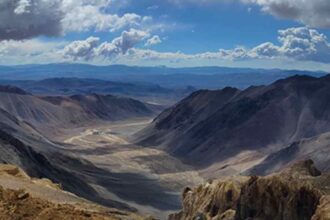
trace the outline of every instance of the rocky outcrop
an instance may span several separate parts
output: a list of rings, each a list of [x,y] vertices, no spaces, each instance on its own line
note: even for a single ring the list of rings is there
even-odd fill
[[[312,218],[312,220],[330,220],[330,196],[325,196],[321,198],[320,203],[320,204],[317,209],[315,214]]]
[[[247,177],[242,177],[240,178],[227,178],[224,180],[211,181],[204,185],[202,185],[195,189],[186,188],[183,193],[183,210],[179,213],[171,215],[169,219],[172,220],[194,219],[192,218],[200,219],[211,219],[222,216],[225,217],[231,216],[235,213],[234,209],[237,207],[239,198],[241,193],[241,189],[248,179]]]
[[[169,216],[169,220],[186,220],[190,219],[197,220],[244,220],[248,219],[263,220],[269,219],[276,220],[328,220],[330,213],[330,203],[329,199],[330,191],[330,176],[320,173],[315,167],[313,162],[309,160],[295,164],[279,173],[264,177],[256,177],[258,176],[246,177],[241,176],[224,178],[207,183],[192,190],[188,188],[183,192],[183,209],[178,213]]]
[[[113,220],[119,218],[112,217],[104,213],[95,213],[90,211],[82,210],[75,209],[75,207],[71,205],[56,205],[45,200],[40,199],[31,197],[29,194],[21,190],[11,190],[0,187],[0,219],[6,219],[10,220],[19,219],[76,219],[84,220],[86,219],[101,220]]]
[[[47,179],[38,179],[29,177],[25,172],[16,166],[0,164],[0,219],[12,220],[19,219],[25,220],[36,219],[42,220],[45,219],[62,219],[83,220],[87,219],[98,220],[141,220],[145,219],[137,214],[112,208],[108,208],[95,204],[66,191],[62,190],[60,186]]]

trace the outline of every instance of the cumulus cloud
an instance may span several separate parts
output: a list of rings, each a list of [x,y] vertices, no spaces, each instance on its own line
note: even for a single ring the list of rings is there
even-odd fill
[[[148,39],[145,45],[146,46],[151,46],[159,44],[163,41],[161,39],[158,35],[154,35],[154,36]]]
[[[61,5],[61,0],[0,0],[0,40],[7,40],[11,39],[16,40],[20,40],[35,37],[40,35],[51,36],[57,36],[61,34],[62,29],[61,25],[61,21],[64,15],[60,9]]]
[[[293,19],[298,21],[308,26],[313,27],[317,27],[330,28],[330,0],[242,0],[243,2],[255,4],[261,6],[262,10],[265,12],[278,17],[288,19]]]
[[[316,30],[303,27],[297,28],[291,28],[283,30],[278,31],[279,36],[278,37],[279,44],[274,44],[270,42],[263,43],[251,49],[240,47],[230,50],[224,50],[222,49],[217,52],[213,53],[205,53],[197,55],[202,58],[206,58],[211,59],[218,58],[234,60],[255,59],[266,59],[285,58],[294,60],[305,61],[313,61],[323,63],[330,63],[330,45],[325,35],[320,33]]]
[[[62,22],[65,31],[86,31],[90,30],[101,31],[116,31],[128,27],[135,27],[140,25],[145,22],[149,21],[151,18],[147,16],[141,16],[134,13],[127,13],[120,16],[116,14],[112,14],[106,13],[106,9],[111,6],[112,1],[106,0],[95,1],[79,0],[62,0],[62,10],[66,12]]]
[[[281,56],[297,60],[310,61],[320,62],[325,63],[330,63],[330,45],[325,35],[320,33],[316,30],[303,27],[298,28],[291,28],[284,30],[280,30],[278,40],[279,38],[280,45],[275,45],[271,43],[265,43],[258,46],[252,49],[250,53],[252,54],[251,56],[261,57],[272,58]]]
[[[100,39],[96,37],[89,37],[88,39],[81,41],[75,41],[68,45],[64,48],[63,53],[66,58],[71,58],[74,60],[78,60],[79,58],[83,58],[84,60],[88,60],[92,59],[95,55],[95,48],[98,46]]]
[[[209,52],[194,54],[185,54],[180,52],[172,53],[163,53],[152,50],[131,49],[128,54],[131,59],[148,59],[152,60],[167,59],[179,60],[196,59],[198,60],[203,59],[236,60],[267,59],[277,59],[282,58],[301,61],[312,61],[322,63],[330,63],[330,45],[326,36],[320,33],[316,30],[303,27],[298,28],[291,28],[279,31],[279,37],[278,35],[279,44],[274,44],[270,42],[263,43],[253,48],[236,47],[236,48],[227,50],[221,49],[215,52]]]
[[[134,29],[130,29],[129,31],[123,31],[120,37],[115,38],[110,42],[106,42],[100,43],[100,39],[95,37],[91,37],[83,41],[75,41],[65,47],[62,52],[64,57],[73,59],[74,60],[89,60],[100,57],[105,58],[113,58],[119,55],[123,55],[127,53],[127,51],[151,35],[147,32],[143,31]]]
[[[330,44],[326,36],[316,30],[305,27],[291,28],[278,31],[278,43],[266,42],[251,48],[242,47],[242,46],[231,49],[220,49],[214,52],[208,52],[193,54],[188,54],[181,52],[160,52],[148,49],[140,49],[144,45],[152,38],[149,32],[139,30],[131,28],[129,31],[123,31],[121,35],[111,41],[102,42],[98,37],[90,37],[85,40],[76,41],[55,46],[49,43],[30,40],[17,42],[13,41],[0,41],[0,56],[2,59],[10,57],[20,60],[26,59],[31,61],[39,59],[43,60],[46,59],[58,62],[64,60],[101,62],[106,63],[120,61],[131,61],[135,62],[146,61],[167,61],[171,62],[188,61],[192,62],[205,60],[212,61],[239,61],[262,60],[312,61],[319,64],[330,64]]]
[[[174,61],[194,59],[199,60],[203,59],[206,60],[214,59],[225,60],[240,60],[263,59],[277,59],[282,58],[303,61],[312,61],[322,63],[330,63],[330,45],[326,36],[314,29],[310,29],[305,27],[291,28],[278,31],[278,44],[267,42],[263,43],[252,48],[238,47],[231,49],[220,49],[215,52],[208,52],[193,54],[187,54],[180,52],[158,52],[154,50],[142,49],[135,48],[136,45],[150,37],[150,33],[141,30],[131,29],[122,33],[121,36],[114,39],[110,42],[105,42],[101,43],[99,38],[91,37],[83,41],[75,41],[65,47],[63,51],[64,56],[76,60],[89,60],[97,58],[114,58],[120,56],[124,56],[129,59],[142,60],[170,60]],[[146,44],[150,44],[151,39],[155,40],[157,37],[153,36],[147,40]]]
[[[32,0],[0,0],[0,40],[21,40],[41,36],[59,36],[67,32],[79,32],[92,30],[97,31],[116,31],[130,27],[138,27],[144,24],[150,22],[152,18],[147,16],[142,16],[132,13],[128,13],[121,15],[107,13],[107,9],[112,6],[113,0]]]

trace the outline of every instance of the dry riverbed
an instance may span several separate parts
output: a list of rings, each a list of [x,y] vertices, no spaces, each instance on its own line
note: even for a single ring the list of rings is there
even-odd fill
[[[99,168],[110,173],[102,174],[96,177],[102,184],[95,183],[93,186],[103,197],[122,202],[134,207],[144,214],[150,214],[160,218],[164,218],[173,211],[180,208],[181,192],[184,187],[197,185],[203,182],[203,178],[191,167],[187,166],[177,159],[169,155],[164,151],[153,148],[147,148],[135,145],[129,142],[129,137],[133,134],[146,126],[152,121],[148,118],[99,125],[88,127],[80,130],[70,137],[66,136],[59,140],[65,147],[65,151],[77,157],[82,158],[90,162]]]

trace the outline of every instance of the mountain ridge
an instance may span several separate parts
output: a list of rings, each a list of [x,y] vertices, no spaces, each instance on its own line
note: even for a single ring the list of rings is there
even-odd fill
[[[330,82],[328,77],[317,78],[308,76],[294,76],[283,80],[279,80],[268,86],[251,87],[244,90],[240,90],[229,88],[213,91],[197,91],[171,108],[167,109],[157,117],[149,127],[136,134],[135,141],[145,146],[157,146],[191,164],[201,167],[207,167],[215,163],[233,158],[244,152],[258,155],[259,160],[264,156],[282,149],[290,143],[315,136],[330,131],[330,115],[328,114],[330,107],[327,103],[330,98]]]
[[[113,66],[95,66],[84,64],[48,64],[43,65],[12,66],[10,69],[4,68],[0,73],[2,80],[38,80],[56,77],[63,77],[90,78],[92,73],[93,78],[107,80],[134,83],[153,83],[157,82],[160,86],[168,88],[183,88],[190,86],[200,89],[204,88],[213,89],[218,89],[226,86],[230,86],[242,88],[246,88],[252,85],[260,85],[269,84],[279,79],[286,78],[297,74],[302,75],[311,75],[319,77],[326,75],[326,72],[320,71],[292,70],[270,69],[237,68],[225,67],[185,67],[179,68],[159,66],[153,67],[115,65]]]

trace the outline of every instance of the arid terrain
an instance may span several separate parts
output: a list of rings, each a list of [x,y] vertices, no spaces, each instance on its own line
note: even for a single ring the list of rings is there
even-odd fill
[[[0,0],[0,220],[330,220],[330,0]]]
[[[131,142],[131,136],[151,123],[163,106],[143,102],[129,98],[110,95],[100,95],[96,94],[65,96],[36,96],[16,87],[6,86],[0,86],[0,116],[2,120],[0,130],[0,162],[19,166],[33,177],[48,178],[54,182],[62,185],[64,189],[84,198],[105,206],[117,208],[123,210],[138,212],[144,215],[150,215],[164,219],[171,213],[181,208],[181,189],[187,185],[199,185],[203,180],[194,169],[164,151],[151,147],[144,147],[136,145]]]
[[[145,218],[134,213],[122,211],[115,209],[108,208],[92,203],[73,194],[62,190],[60,185],[53,183],[47,179],[38,179],[29,177],[26,173],[16,166],[8,165],[0,165],[0,219],[12,220],[19,219],[29,220],[36,219],[42,220],[45,219],[79,219],[83,220],[87,219],[100,220],[132,220],[130,219],[138,220]]]
[[[326,216],[328,212],[329,162],[329,135],[330,127],[327,101],[330,87],[329,77],[316,78],[304,76],[296,76],[265,86],[252,87],[245,90],[229,88],[214,91],[204,90],[195,92],[176,104],[165,109],[163,105],[153,104],[122,96],[93,94],[47,96],[35,95],[16,87],[8,86],[0,86],[0,163],[16,165],[26,172],[14,172],[27,178],[18,179],[6,174],[0,181],[4,201],[14,199],[13,204],[24,205],[20,199],[16,200],[24,192],[29,190],[28,205],[42,204],[40,212],[32,213],[25,211],[21,215],[43,216],[46,209],[55,216],[69,217],[68,213],[77,211],[74,216],[86,215],[97,219],[117,217],[107,211],[99,210],[94,217],[89,208],[80,212],[80,205],[76,206],[75,201],[109,208],[125,214],[118,219],[140,219],[140,216],[151,216],[161,220],[168,218],[186,220],[202,216],[201,219],[245,219],[252,216],[263,220],[268,218],[283,219],[275,215],[277,211],[294,219],[300,220],[299,212],[305,212],[308,220],[317,215]],[[274,190],[282,196],[292,193],[292,201],[290,210],[280,209],[287,204],[282,197],[274,198],[272,194]],[[291,179],[295,173],[303,170],[302,179],[303,185]],[[268,198],[279,207],[267,206],[257,209]],[[249,190],[265,194],[266,198],[250,197]],[[302,160],[312,161],[294,168],[292,173],[291,165]],[[187,197],[187,193],[196,186],[196,197]],[[44,185],[48,185],[59,190],[54,192],[44,189]],[[255,182],[253,174],[261,176],[259,182]],[[308,184],[315,184],[315,188],[305,190]],[[4,206],[8,216],[12,208]],[[203,184],[211,184],[211,188],[202,188]],[[317,209],[318,205],[324,205],[325,209]],[[257,185],[250,189],[250,182]],[[316,175],[315,183],[310,179]],[[314,162],[320,170],[314,169]],[[267,189],[268,184],[275,189]],[[269,208],[272,213],[265,213]],[[42,183],[40,187],[34,183]],[[299,199],[306,203],[300,204]]]
[[[151,122],[152,118],[142,118],[140,119],[116,122],[105,125],[97,125],[89,127],[80,128],[73,132],[72,136],[66,135],[55,140],[63,146],[62,152],[71,154],[90,162],[94,165],[110,172],[114,172],[115,180],[111,180],[107,177],[107,181],[108,188],[101,187],[96,185],[94,187],[101,195],[127,204],[138,209],[142,214],[150,214],[164,218],[169,214],[180,207],[180,195],[183,188],[188,185],[193,186],[202,183],[203,179],[195,169],[184,164],[179,160],[165,152],[148,146],[148,148],[135,145],[129,142],[131,135],[142,129]],[[123,183],[125,187],[120,187]]]

